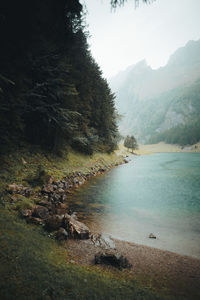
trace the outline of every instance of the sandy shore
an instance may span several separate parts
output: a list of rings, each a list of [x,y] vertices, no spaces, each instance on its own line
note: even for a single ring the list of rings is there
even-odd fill
[[[183,146],[172,144],[167,144],[163,142],[159,142],[161,143],[145,145],[141,144],[139,145],[139,149],[135,150],[134,149],[134,154],[139,155],[144,155],[156,153],[167,153],[174,152],[172,153],[179,152],[183,153],[186,152],[200,152],[200,142],[196,144],[182,147]],[[129,150],[122,145],[124,144],[120,144],[118,145],[119,149],[115,151],[117,155],[130,155],[132,150],[128,151]]]
[[[124,276],[129,279],[134,279],[140,283],[144,287],[151,288],[166,296],[173,296],[177,299],[200,299],[200,260],[185,256],[178,255],[178,254],[132,243],[113,239],[116,248],[118,252],[127,257],[132,266],[130,270],[118,271],[114,267],[102,266],[98,266],[98,268],[107,269],[112,272],[117,273],[121,272],[121,276]],[[91,240],[68,240],[66,243],[67,252],[71,255],[72,262],[89,266],[94,265],[94,256],[101,248],[94,245]]]
[[[180,145],[168,144],[163,143],[165,142],[161,142],[157,144],[147,145],[139,145],[139,149],[134,151],[136,154],[141,155],[154,153],[169,152],[200,152],[200,143],[194,145],[182,147]]]

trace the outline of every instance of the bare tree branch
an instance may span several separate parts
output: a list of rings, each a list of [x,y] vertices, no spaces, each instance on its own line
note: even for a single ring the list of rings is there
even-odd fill
[[[118,8],[116,7],[124,5],[125,2],[127,2],[127,0],[110,0],[111,7],[114,8]],[[149,4],[157,0],[134,0],[135,4],[135,7],[138,7],[140,3],[141,2],[145,2],[143,3]]]

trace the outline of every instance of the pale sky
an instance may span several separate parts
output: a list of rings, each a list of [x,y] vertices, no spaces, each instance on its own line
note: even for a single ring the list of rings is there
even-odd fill
[[[121,71],[145,58],[149,66],[155,69],[166,64],[170,56],[176,49],[185,45],[190,40],[195,40],[200,39],[200,0],[157,0],[150,5],[141,4],[139,8],[135,9],[134,0],[129,0],[123,7],[119,8],[115,11],[111,12],[109,0],[81,0],[81,2],[86,4],[88,10],[87,21],[91,38],[88,40],[92,54],[103,72],[103,75],[107,78],[111,77]]]

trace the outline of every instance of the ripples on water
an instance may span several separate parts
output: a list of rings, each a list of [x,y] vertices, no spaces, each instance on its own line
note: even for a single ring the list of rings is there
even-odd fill
[[[138,243],[172,251],[200,258],[200,153],[161,153],[157,154],[144,156],[133,156],[131,162],[113,169],[105,175],[93,179],[87,184],[74,194],[71,203],[71,207],[87,218],[88,225],[93,229],[97,228],[118,238]],[[157,240],[151,240],[147,237],[151,231],[157,236]]]

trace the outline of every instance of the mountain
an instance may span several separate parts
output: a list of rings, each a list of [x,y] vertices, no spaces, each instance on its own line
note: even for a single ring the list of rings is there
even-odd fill
[[[116,95],[116,106],[120,114],[124,116],[120,122],[119,126],[122,134],[134,134],[140,142],[144,142],[162,140],[166,140],[166,136],[172,135],[173,129],[181,134],[183,128],[190,127],[192,122],[194,128],[199,123],[200,101],[200,40],[196,41],[189,41],[184,47],[180,48],[172,54],[166,66],[160,68],[155,70],[148,66],[145,60],[141,61],[135,65],[129,67],[112,78],[109,83],[111,88]],[[189,138],[179,141],[179,134],[173,142],[182,143],[190,143]],[[199,135],[196,139],[200,139]]]

